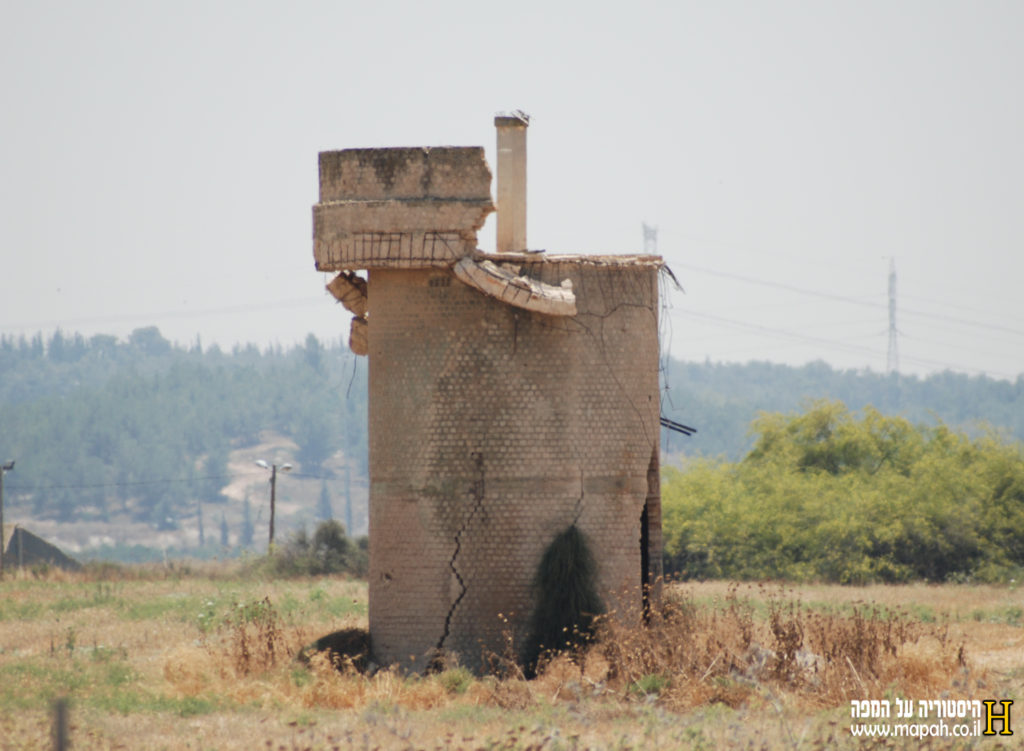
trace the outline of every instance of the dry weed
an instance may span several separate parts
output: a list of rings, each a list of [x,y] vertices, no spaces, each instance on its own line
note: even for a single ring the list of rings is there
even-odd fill
[[[921,623],[891,611],[861,605],[844,614],[813,612],[782,591],[769,592],[761,588],[757,598],[766,612],[758,616],[753,598],[741,597],[737,585],[730,587],[723,602],[700,608],[687,596],[669,598],[651,614],[646,625],[629,627],[614,619],[604,619],[586,660],[601,656],[608,667],[599,682],[624,695],[654,699],[671,708],[684,709],[716,702],[735,707],[786,693],[813,707],[841,706],[854,698],[880,697],[890,690],[907,697],[926,697],[951,687],[967,666],[963,646],[952,642],[945,627]],[[581,670],[580,677],[596,683]]]

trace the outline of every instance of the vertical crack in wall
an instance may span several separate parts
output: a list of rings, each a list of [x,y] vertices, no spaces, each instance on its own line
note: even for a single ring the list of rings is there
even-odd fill
[[[573,526],[577,526],[582,515],[584,498],[585,493],[584,488],[584,472],[581,465],[579,469],[580,481],[580,493],[575,505],[573,522]]]
[[[456,565],[462,546],[462,537],[476,515],[482,508],[485,495],[485,476],[483,454],[479,452],[473,452],[471,456],[475,466],[476,478],[470,488],[470,494],[473,500],[473,505],[463,523],[455,535],[454,539],[455,547],[449,563],[449,567],[459,584],[460,590],[450,607],[445,619],[444,630],[437,644],[435,659],[442,659],[444,645],[450,634],[452,619],[456,610],[468,591],[467,585]]]

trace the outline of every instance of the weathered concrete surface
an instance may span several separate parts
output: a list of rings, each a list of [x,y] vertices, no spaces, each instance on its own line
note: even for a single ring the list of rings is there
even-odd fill
[[[492,176],[481,147],[415,147],[411,148],[371,148],[321,152],[319,156],[320,202],[352,200],[405,200],[416,199],[471,200],[486,199],[489,203]]]
[[[358,149],[320,153],[320,202],[313,207],[315,268],[324,272],[370,268],[421,268],[425,266],[447,267],[476,248],[476,234],[494,207],[490,194],[491,175],[481,147],[440,147],[436,148]]]
[[[495,116],[498,179],[497,196],[498,212],[496,232],[496,249],[499,253],[506,252],[524,251],[528,248],[527,239],[527,132],[529,117],[521,113]]]

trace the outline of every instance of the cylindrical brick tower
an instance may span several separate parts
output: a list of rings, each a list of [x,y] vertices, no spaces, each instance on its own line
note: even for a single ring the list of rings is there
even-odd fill
[[[316,267],[343,272],[369,269],[366,286],[347,272],[341,285],[348,297],[363,295],[355,310],[369,355],[370,533],[369,617],[372,648],[377,661],[421,670],[438,653],[457,654],[462,664],[478,670],[489,656],[523,646],[538,595],[532,586],[541,558],[554,538],[573,524],[582,532],[597,562],[596,587],[607,609],[630,619],[640,614],[645,586],[656,586],[660,572],[658,273],[662,262],[656,257],[502,253],[488,256],[475,250],[475,233],[491,209],[489,172],[479,149],[374,149],[321,154],[321,201],[314,209]]]

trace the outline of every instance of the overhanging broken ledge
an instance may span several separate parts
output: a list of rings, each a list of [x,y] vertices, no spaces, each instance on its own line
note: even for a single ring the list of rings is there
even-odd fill
[[[544,314],[558,316],[575,316],[577,312],[575,298],[570,280],[566,280],[558,287],[522,276],[505,267],[485,259],[475,260],[467,255],[452,267],[456,277],[464,283],[507,304]]]

